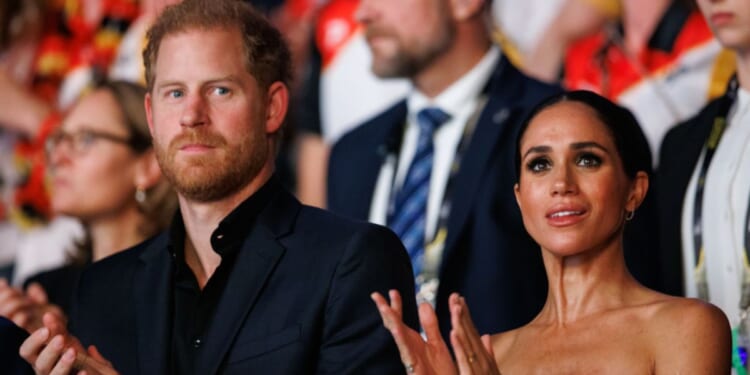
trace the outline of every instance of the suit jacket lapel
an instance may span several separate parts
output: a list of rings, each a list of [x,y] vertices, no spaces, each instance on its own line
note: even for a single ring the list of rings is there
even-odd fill
[[[137,267],[133,283],[133,287],[136,315],[139,372],[143,374],[167,374],[170,343],[169,335],[171,327],[168,317],[171,298],[170,290],[171,262],[166,247],[167,235],[162,235],[162,237],[156,240],[146,249],[140,257],[141,262]]]
[[[238,253],[226,286],[215,312],[213,320],[206,333],[204,350],[200,352],[196,362],[196,373],[205,374],[212,374],[216,373],[233,344],[235,337],[245,322],[246,317],[262,292],[267,279],[271,276],[277,264],[286,250],[276,239],[289,232],[301,205],[285,191],[281,191],[268,205],[261,214]]]
[[[346,198],[350,204],[341,208],[345,210],[343,213],[360,220],[365,220],[369,218],[370,208],[376,185],[382,167],[388,155],[399,149],[405,125],[407,112],[405,100],[390,110],[362,126],[372,130],[371,134],[365,134],[365,138],[358,146],[363,147],[356,152],[351,152],[347,157],[357,158],[351,162],[352,167],[345,182],[340,182],[351,186],[346,190],[352,194]],[[374,123],[374,127],[368,126]]]
[[[470,142],[462,158],[460,167],[455,177],[454,189],[451,195],[451,211],[448,222],[448,232],[444,248],[444,260],[451,255],[470,213],[476,191],[482,182],[484,171],[490,161],[499,138],[505,134],[507,120],[517,121],[518,109],[516,103],[506,94],[517,94],[513,73],[504,57],[498,64],[488,85],[490,96],[478,120]]]

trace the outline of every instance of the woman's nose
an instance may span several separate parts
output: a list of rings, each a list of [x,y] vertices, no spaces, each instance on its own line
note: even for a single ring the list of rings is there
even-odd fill
[[[552,195],[564,195],[573,194],[577,193],[578,189],[576,179],[573,172],[569,167],[560,167],[554,172],[553,177],[551,192]]]

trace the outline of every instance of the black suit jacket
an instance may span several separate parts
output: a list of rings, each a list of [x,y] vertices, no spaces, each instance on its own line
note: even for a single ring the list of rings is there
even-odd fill
[[[200,348],[196,352],[196,374],[369,374],[392,374],[404,372],[397,349],[389,333],[383,326],[378,311],[368,295],[374,291],[384,293],[395,288],[405,295],[414,294],[411,266],[397,237],[386,228],[347,220],[321,210],[303,206],[283,189],[275,194],[248,232]],[[122,374],[168,374],[171,320],[171,279],[174,268],[167,246],[168,235],[163,234],[134,248],[95,263],[83,273],[75,296],[72,330],[86,344],[95,344]],[[405,319],[411,326],[417,326],[416,305],[406,298],[404,308]]]
[[[19,349],[24,340],[28,337],[28,333],[4,317],[0,317],[0,373],[5,374],[12,375],[33,374],[32,368],[19,356]]]
[[[451,326],[446,301],[451,292],[459,292],[466,297],[479,333],[499,332],[517,327],[530,321],[540,309],[546,296],[546,279],[539,248],[525,231],[513,192],[515,180],[514,159],[516,132],[527,111],[545,97],[560,92],[559,88],[540,83],[524,76],[503,57],[496,67],[485,91],[488,101],[480,116],[455,178],[447,236],[439,275],[440,281],[436,306],[442,332],[445,338]],[[407,114],[406,102],[402,102],[348,133],[333,147],[329,164],[328,187],[328,207],[333,211],[359,219],[367,220],[378,174],[390,151],[399,149]]]
[[[694,117],[672,128],[664,138],[660,151],[660,163],[657,173],[657,182],[659,186],[659,195],[658,199],[661,236],[662,272],[663,284],[667,292],[676,295],[684,295],[683,273],[682,266],[682,248],[681,225],[683,205],[687,188],[703,148],[709,136],[715,117],[719,114],[720,108],[726,105],[729,98],[724,96],[714,100]]]

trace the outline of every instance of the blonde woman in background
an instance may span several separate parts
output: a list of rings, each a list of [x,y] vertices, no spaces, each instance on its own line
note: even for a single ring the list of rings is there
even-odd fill
[[[5,316],[30,332],[41,326],[41,316],[49,309],[60,311],[49,303],[62,307],[62,314],[67,310],[74,285],[80,272],[87,263],[98,260],[135,245],[166,228],[176,207],[176,198],[168,183],[162,176],[154,155],[143,105],[145,89],[132,83],[117,81],[103,84],[79,101],[64,119],[61,127],[50,136],[47,142],[47,154],[51,171],[52,207],[56,213],[71,216],[81,221],[86,229],[86,238],[72,254],[70,265],[34,276],[25,293],[10,287],[0,279],[0,315]]]

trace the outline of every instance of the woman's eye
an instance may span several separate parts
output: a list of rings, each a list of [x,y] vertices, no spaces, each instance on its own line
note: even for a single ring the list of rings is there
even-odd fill
[[[78,144],[79,148],[83,148],[90,147],[94,142],[96,137],[91,133],[87,131],[83,131],[83,132],[77,134],[76,140]]]
[[[583,167],[596,167],[600,166],[602,161],[600,157],[591,153],[585,153],[577,157],[576,164]]]
[[[550,161],[545,158],[536,158],[529,161],[526,166],[528,170],[534,173],[542,172],[543,171],[547,170],[550,166]]]

